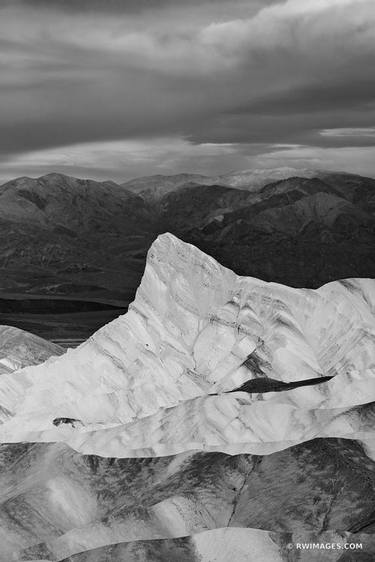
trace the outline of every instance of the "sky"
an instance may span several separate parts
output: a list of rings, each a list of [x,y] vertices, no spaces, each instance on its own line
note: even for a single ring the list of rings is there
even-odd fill
[[[26,175],[35,177],[54,171],[76,176],[121,181],[144,175],[192,172],[215,175],[240,169],[290,167],[341,170],[375,176],[375,0],[0,0],[0,181]]]

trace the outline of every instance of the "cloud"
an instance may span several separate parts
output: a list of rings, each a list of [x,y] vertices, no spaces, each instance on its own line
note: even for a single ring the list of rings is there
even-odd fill
[[[181,170],[189,172],[212,173],[213,168],[223,173],[235,163],[235,167],[246,167],[249,162],[249,154],[243,153],[242,148],[230,143],[224,144],[205,143],[198,145],[177,137],[160,137],[144,140],[113,141],[85,143],[50,149],[35,150],[11,157],[1,168],[0,181],[4,182],[16,176],[23,175],[35,177],[54,171],[85,177],[94,177],[100,179],[111,179],[120,182],[141,175],[146,175],[155,173],[164,174],[170,174],[177,170]]]
[[[3,3],[0,12],[1,57],[0,62],[0,129],[0,160],[3,166],[21,154],[36,152],[46,155],[48,151],[65,147],[97,143],[130,142],[153,143],[152,139],[179,138],[181,151],[186,150],[185,142],[202,150],[202,164],[206,159],[202,146],[223,144],[235,146],[230,167],[243,160],[244,148],[252,153],[251,146],[285,144],[342,148],[347,145],[369,147],[374,135],[327,134],[323,131],[361,130],[375,121],[375,80],[371,79],[375,42],[375,3],[371,0],[291,0],[276,2],[233,0],[206,0],[190,3],[175,1],[121,1],[107,3],[94,1],[23,0]]]
[[[337,147],[325,148],[314,146],[291,146],[279,147],[274,150],[256,157],[253,162],[254,166],[269,168],[280,167],[278,166],[285,165],[297,168],[319,169],[324,170],[339,171],[362,174],[371,177],[375,177],[374,156],[374,147],[358,147],[352,146],[336,148]]]
[[[372,138],[375,137],[375,127],[360,127],[354,128],[348,128],[326,129],[320,131],[320,135],[328,137],[368,137]]]
[[[124,13],[136,13],[140,12],[166,8],[172,6],[186,6],[185,0],[2,0],[9,5],[13,5],[17,3],[25,7],[56,9],[60,11],[85,12],[90,11],[95,11],[107,13],[113,12]],[[258,8],[265,4],[273,3],[278,0],[250,0],[250,4],[256,5]],[[202,0],[189,0],[189,8],[198,6],[202,4]],[[228,5],[228,0],[212,0],[210,4],[221,5]],[[239,0],[231,0],[233,5],[239,4]]]
[[[261,169],[270,169],[282,167],[290,167],[296,169],[320,169],[358,173],[374,177],[374,147],[322,147],[293,144],[211,143],[194,144],[185,139],[174,137],[161,137],[147,140],[100,142],[94,142],[28,152],[12,157],[0,169],[0,183],[5,182],[17,176],[25,176],[38,177],[53,171],[81,177],[102,180],[110,179],[120,183],[138,176],[157,174],[172,174],[178,172],[196,172],[209,175],[225,173],[229,171],[254,168]]]

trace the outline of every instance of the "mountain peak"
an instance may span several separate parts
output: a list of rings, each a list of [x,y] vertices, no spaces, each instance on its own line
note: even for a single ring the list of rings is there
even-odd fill
[[[61,179],[68,180],[72,180],[77,181],[78,178],[73,177],[62,173],[55,172],[51,172],[47,174],[45,174],[37,178],[39,181],[42,180],[57,180]]]

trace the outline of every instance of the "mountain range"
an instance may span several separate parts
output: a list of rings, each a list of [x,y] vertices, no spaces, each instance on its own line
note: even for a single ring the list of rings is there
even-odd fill
[[[283,168],[275,170],[256,170],[213,177],[189,174],[143,178],[122,184],[75,179],[57,173],[35,179],[19,178],[0,186],[0,321],[57,340],[85,338],[106,322],[125,311],[133,298],[143,272],[147,250],[160,233],[170,232],[195,245],[238,273],[299,287],[315,288],[327,282],[344,277],[375,277],[374,243],[375,239],[375,180],[354,174],[300,171]]]
[[[204,185],[218,185],[253,191],[258,190],[273,181],[284,179],[298,175],[300,177],[314,177],[317,172],[312,170],[304,169],[296,169],[288,167],[270,169],[253,169],[237,172],[231,172],[226,174],[215,176],[209,176],[198,174],[192,174],[184,173],[172,175],[158,175],[141,177],[122,183],[123,187],[140,195],[146,199],[158,199],[165,195],[189,184]]]

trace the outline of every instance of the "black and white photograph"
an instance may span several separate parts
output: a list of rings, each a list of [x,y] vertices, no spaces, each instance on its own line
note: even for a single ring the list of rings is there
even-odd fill
[[[375,0],[0,0],[0,562],[374,562],[375,556]]]

